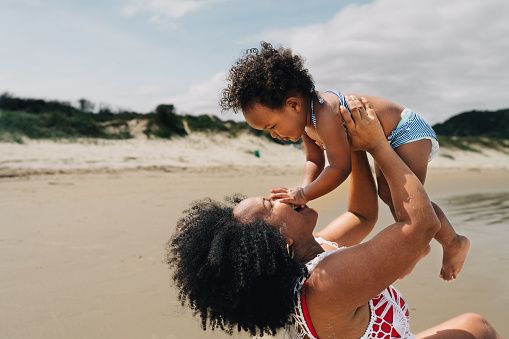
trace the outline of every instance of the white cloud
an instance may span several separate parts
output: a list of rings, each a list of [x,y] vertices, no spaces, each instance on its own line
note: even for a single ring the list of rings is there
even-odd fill
[[[226,78],[226,72],[221,72],[216,74],[210,79],[204,83],[196,84],[190,87],[189,91],[183,94],[164,99],[164,102],[173,103],[179,113],[196,115],[203,114],[215,114],[223,120],[229,120],[244,121],[242,114],[235,114],[232,112],[228,112],[224,114],[220,113],[219,102],[222,89],[227,85]]]
[[[226,1],[224,0],[133,0],[123,7],[123,14],[128,17],[133,16],[141,12],[148,12],[150,16],[149,22],[157,24],[161,24],[165,23],[169,20],[181,18],[190,12],[203,9],[215,3]]]

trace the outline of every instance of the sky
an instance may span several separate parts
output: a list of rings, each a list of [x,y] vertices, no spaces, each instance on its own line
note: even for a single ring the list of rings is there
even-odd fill
[[[242,114],[221,114],[218,102],[229,69],[246,49],[259,46],[261,40],[293,49],[294,53],[302,55],[319,91],[334,89],[342,92],[380,96],[416,111],[432,124],[443,122],[453,115],[470,110],[497,110],[509,107],[509,0],[365,0],[361,1],[335,0],[101,0],[0,0],[0,93],[7,92],[17,97],[65,101],[77,105],[78,100],[84,98],[96,104],[96,110],[102,107],[148,113],[160,104],[173,104],[180,114],[214,114],[225,120],[243,121]]]

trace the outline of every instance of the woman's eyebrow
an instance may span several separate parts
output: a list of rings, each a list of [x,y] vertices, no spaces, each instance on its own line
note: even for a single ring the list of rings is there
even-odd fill
[[[266,202],[268,202],[268,199],[264,198],[262,198],[262,203],[264,208],[268,210],[266,206]]]

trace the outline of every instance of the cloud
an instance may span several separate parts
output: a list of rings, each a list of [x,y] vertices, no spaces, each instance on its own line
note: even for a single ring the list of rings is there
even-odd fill
[[[150,16],[149,22],[157,24],[162,24],[172,20],[178,19],[191,12],[203,9],[215,3],[227,1],[225,0],[132,0],[122,8],[122,12],[125,16],[130,17],[134,16],[141,12],[147,12]]]
[[[206,82],[194,85],[190,87],[189,91],[183,94],[165,99],[164,102],[173,103],[179,113],[196,115],[203,114],[213,114],[219,117],[223,120],[229,120],[244,121],[242,114],[234,114],[232,111],[224,114],[220,113],[219,102],[222,89],[227,85],[226,78],[226,72],[221,72],[216,74]]]

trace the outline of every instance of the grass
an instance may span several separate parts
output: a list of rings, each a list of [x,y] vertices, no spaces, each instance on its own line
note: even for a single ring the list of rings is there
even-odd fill
[[[105,137],[107,136],[103,128],[92,119],[84,113],[80,114],[67,115],[61,112],[51,112],[40,114],[34,114],[17,111],[12,111],[0,110],[0,140],[20,142],[23,136],[32,139],[55,139],[85,137]]]

